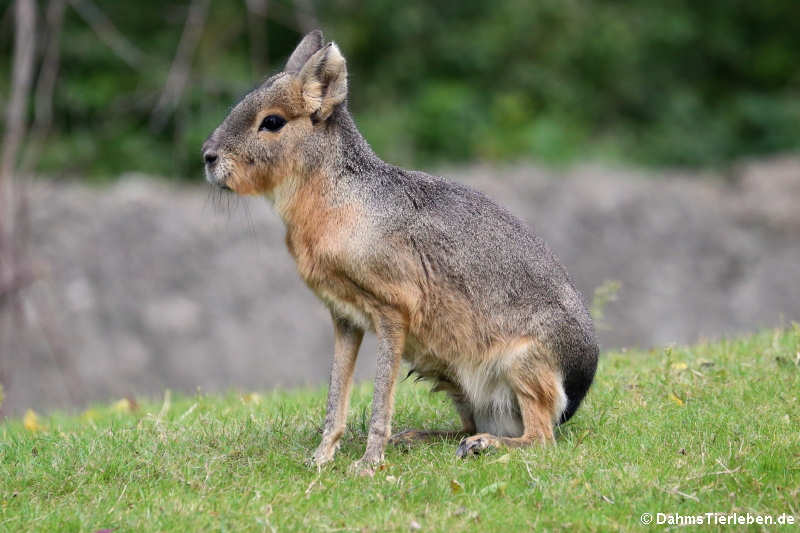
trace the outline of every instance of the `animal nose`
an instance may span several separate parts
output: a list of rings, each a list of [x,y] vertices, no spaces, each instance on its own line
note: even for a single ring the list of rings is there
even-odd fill
[[[214,164],[218,159],[218,154],[214,151],[210,150],[205,152],[203,158],[204,156],[205,163],[210,166]]]

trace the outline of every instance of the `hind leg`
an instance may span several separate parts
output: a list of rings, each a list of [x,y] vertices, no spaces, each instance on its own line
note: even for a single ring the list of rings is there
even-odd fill
[[[548,443],[554,441],[553,427],[563,405],[563,388],[557,375],[551,369],[543,369],[540,364],[536,371],[517,372],[508,378],[517,399],[524,428],[523,433],[520,437],[504,437],[483,433],[464,438],[457,449],[456,455],[461,458],[478,454],[489,447],[519,447],[528,446],[538,443]]]
[[[448,394],[453,401],[457,412],[460,417],[462,425],[462,429],[458,431],[420,430],[407,430],[396,434],[391,437],[390,443],[394,445],[409,445],[419,441],[433,441],[443,439],[450,439],[461,438],[475,433],[476,429],[472,406],[459,389],[452,385],[452,391],[448,382]]]

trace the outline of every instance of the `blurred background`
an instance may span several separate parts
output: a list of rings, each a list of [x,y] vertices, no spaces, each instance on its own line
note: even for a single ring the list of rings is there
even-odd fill
[[[280,69],[303,33],[318,27],[339,44],[348,61],[351,109],[362,132],[381,158],[402,166],[421,168],[474,186],[514,210],[553,246],[593,309],[603,348],[655,347],[743,333],[800,319],[800,3],[794,0],[749,1],[565,0],[482,2],[262,0],[0,0],[0,97],[3,137],[0,161],[0,416],[38,409],[79,407],[93,401],[172,390],[247,390],[325,383],[333,338],[327,312],[302,283],[284,246],[282,225],[263,199],[211,198],[202,176],[200,145],[238,99],[267,75]],[[374,364],[374,342],[362,347],[357,376],[369,378]]]

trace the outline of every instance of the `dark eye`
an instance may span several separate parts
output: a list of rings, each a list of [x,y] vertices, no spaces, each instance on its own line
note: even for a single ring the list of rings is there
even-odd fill
[[[259,127],[259,131],[265,131],[263,130],[273,131],[273,132],[278,130],[287,122],[284,118],[278,115],[267,115],[263,120]]]

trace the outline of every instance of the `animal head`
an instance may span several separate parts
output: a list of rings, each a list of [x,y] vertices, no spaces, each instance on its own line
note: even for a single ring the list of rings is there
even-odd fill
[[[331,42],[324,45],[322,33],[316,29],[304,37],[289,58],[283,72],[273,75],[241,100],[205,142],[203,146],[203,155],[207,180],[214,185],[243,195],[262,194],[270,195],[287,180],[298,179],[319,169],[336,141],[326,124],[335,110],[345,102],[347,94],[347,76],[345,60],[336,44]]]

